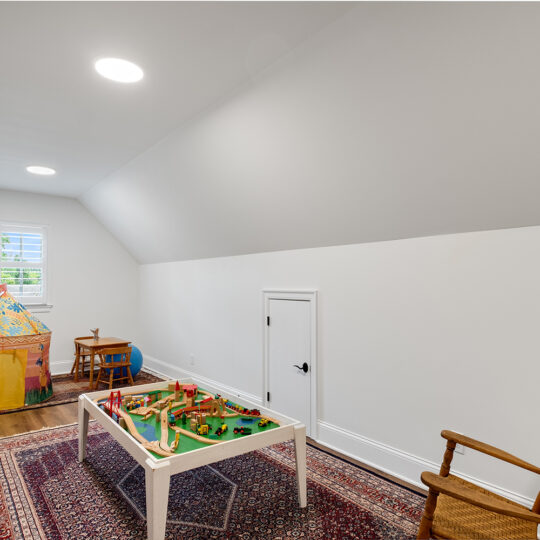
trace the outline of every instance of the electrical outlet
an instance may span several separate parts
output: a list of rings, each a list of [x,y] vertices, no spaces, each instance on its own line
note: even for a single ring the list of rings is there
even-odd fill
[[[194,354],[190,354],[189,358],[190,360],[190,364],[191,366],[195,365],[195,359]]]
[[[465,447],[464,446],[460,444],[456,444],[455,450],[455,453],[459,454],[464,455],[465,451]]]

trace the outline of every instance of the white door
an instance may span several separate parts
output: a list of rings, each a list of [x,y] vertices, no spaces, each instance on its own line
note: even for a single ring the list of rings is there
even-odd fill
[[[310,361],[311,357],[311,302],[304,300],[271,299],[267,300],[268,360],[267,402],[270,408],[302,422],[306,426],[309,435],[311,415],[310,405],[311,371]]]

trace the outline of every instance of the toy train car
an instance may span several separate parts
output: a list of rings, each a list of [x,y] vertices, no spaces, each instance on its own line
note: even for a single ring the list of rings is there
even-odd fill
[[[252,429],[251,428],[242,426],[243,427],[236,427],[233,429],[233,433],[236,434],[238,434],[247,435],[252,433]]]
[[[224,424],[218,428],[217,429],[215,433],[215,435],[220,436],[226,431],[228,430],[228,425],[226,424]]]
[[[257,409],[248,409],[243,407],[228,400],[225,403],[226,407],[240,413],[244,415],[253,416],[260,416],[260,411]]]

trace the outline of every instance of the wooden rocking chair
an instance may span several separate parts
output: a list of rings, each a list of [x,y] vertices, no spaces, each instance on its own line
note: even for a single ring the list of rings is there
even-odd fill
[[[533,472],[540,475],[540,468],[535,466],[499,449],[451,431],[443,430],[441,434],[447,443],[439,475],[429,472],[422,472],[421,480],[430,489],[426,502],[417,537],[419,539],[439,538],[454,539],[466,539],[537,540],[537,528],[540,521],[540,492],[531,510],[521,505],[450,474],[450,466],[456,445],[459,444]]]

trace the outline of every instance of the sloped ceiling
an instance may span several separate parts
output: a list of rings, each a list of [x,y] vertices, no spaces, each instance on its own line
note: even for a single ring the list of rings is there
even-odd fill
[[[165,136],[187,119],[246,83],[258,72],[351,7],[342,3],[270,2],[0,2],[0,188],[30,191],[69,196],[78,196]],[[138,63],[146,73],[144,79],[136,85],[117,84],[100,77],[94,70],[94,61],[105,56],[121,57]],[[30,176],[24,169],[30,164],[43,164],[57,169],[57,175],[46,179]]]
[[[538,66],[540,47],[540,4],[454,3],[360,4],[227,100],[202,113],[84,194],[81,201],[144,263],[230,255],[540,224],[540,168],[540,70]]]
[[[356,4],[276,3],[123,3],[3,3],[0,7],[0,57],[2,65],[0,88],[0,187],[76,195],[141,262],[146,263],[363,242],[540,224],[540,152],[539,91],[540,3],[360,3]],[[92,73],[91,58],[112,52],[139,61],[146,73],[143,86],[123,92]],[[39,161],[55,155],[60,173],[52,182],[19,176],[20,166],[28,159]]]

